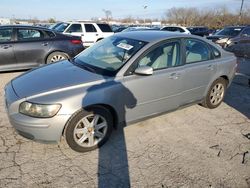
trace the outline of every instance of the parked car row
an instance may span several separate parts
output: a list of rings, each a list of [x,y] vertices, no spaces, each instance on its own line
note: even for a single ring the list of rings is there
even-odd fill
[[[30,26],[10,25],[6,26],[0,26],[0,72],[14,70],[27,69],[54,62],[65,59],[72,58],[83,50],[85,50],[80,37],[63,35],[46,28]]]
[[[204,26],[185,27],[181,26],[165,26],[161,28],[152,28],[143,26],[114,26],[115,32],[121,32],[119,31],[126,32],[130,31],[155,30],[159,30],[163,31],[176,32],[186,34],[190,34],[199,36],[203,37],[207,37],[207,39],[212,41],[219,45],[226,50],[232,52],[238,57],[245,57],[250,58],[250,26],[232,26],[226,27],[218,31],[209,28]]]

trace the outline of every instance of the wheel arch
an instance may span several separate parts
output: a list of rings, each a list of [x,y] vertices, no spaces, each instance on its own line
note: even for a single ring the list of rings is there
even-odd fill
[[[118,121],[119,123],[118,116],[118,115],[115,109],[111,106],[107,104],[104,104],[101,103],[97,104],[92,104],[78,110],[74,113],[71,116],[67,121],[65,125],[64,126],[62,133],[62,137],[65,133],[65,131],[67,127],[69,122],[70,122],[72,118],[74,118],[76,114],[77,114],[82,110],[91,110],[91,108],[104,108],[110,112],[112,116],[113,120],[113,128],[117,129]]]
[[[115,107],[114,109],[111,105],[100,103],[99,104],[95,104],[84,107],[84,109],[89,110],[90,110],[90,109],[95,107],[96,108],[104,108],[108,110],[111,114],[113,119],[113,127],[116,128],[117,128],[117,125],[119,121],[118,119],[118,115],[115,109]]]
[[[224,75],[220,76],[220,78],[222,78],[226,81],[227,87],[229,83],[229,79],[228,76]]]
[[[99,38],[95,41],[97,42],[105,38],[102,37],[100,38]]]

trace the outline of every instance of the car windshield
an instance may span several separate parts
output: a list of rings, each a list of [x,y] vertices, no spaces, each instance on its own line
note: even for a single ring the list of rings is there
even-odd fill
[[[136,40],[122,37],[111,36],[98,42],[91,47],[90,47],[85,50],[73,60],[78,65],[89,70],[100,74],[104,74],[112,76],[115,75],[120,68],[137,52],[147,43],[145,42]]]
[[[232,27],[233,28],[225,28],[217,32],[216,35],[220,35],[231,36],[236,36],[241,32],[243,28],[238,28],[240,27],[236,28]]]
[[[67,23],[61,23],[61,24],[55,27],[54,30],[58,32],[64,32],[64,30],[70,25]]]

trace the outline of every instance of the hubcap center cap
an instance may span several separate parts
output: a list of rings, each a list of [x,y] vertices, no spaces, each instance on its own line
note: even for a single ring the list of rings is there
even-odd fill
[[[90,126],[88,129],[88,132],[92,132],[93,130],[92,126],[91,128]]]

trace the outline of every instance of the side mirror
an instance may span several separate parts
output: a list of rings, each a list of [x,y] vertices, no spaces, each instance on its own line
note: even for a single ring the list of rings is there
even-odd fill
[[[246,34],[242,34],[242,37],[248,37],[248,35]]]
[[[146,75],[144,76],[148,75],[152,75],[153,73],[153,68],[149,66],[142,66],[135,69],[135,74],[142,75]]]

